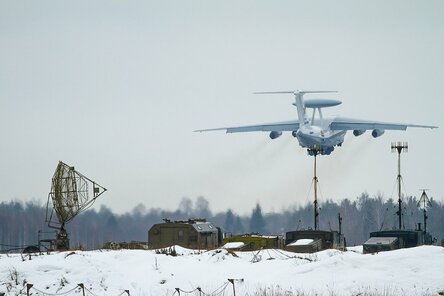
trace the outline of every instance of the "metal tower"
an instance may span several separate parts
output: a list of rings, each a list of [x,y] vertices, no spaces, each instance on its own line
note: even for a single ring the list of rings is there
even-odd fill
[[[398,211],[395,213],[398,215],[399,225],[399,229],[402,229],[402,206],[401,193],[402,195],[401,188],[402,177],[401,174],[401,157],[400,159],[401,152],[408,152],[408,144],[407,142],[403,142],[397,141],[399,142],[392,142],[391,145],[391,151],[393,152],[397,152],[398,154],[398,173],[397,177],[398,191]]]
[[[417,207],[423,210],[424,224],[424,231],[422,232],[426,233],[427,231],[427,221],[428,217],[426,212],[428,208],[432,206],[430,201],[426,193],[426,190],[428,189],[420,189],[423,191],[419,201]]]
[[[319,228],[319,214],[317,196],[318,187],[317,168],[317,156],[320,152],[319,150],[315,148],[316,149],[308,149],[309,155],[315,156],[314,157],[314,175],[313,179],[314,187],[314,230],[318,230]]]

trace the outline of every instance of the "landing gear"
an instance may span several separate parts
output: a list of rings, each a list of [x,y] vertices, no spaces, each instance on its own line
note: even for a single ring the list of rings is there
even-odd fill
[[[320,154],[323,155],[329,155],[334,151],[334,147],[325,147],[321,148],[308,148],[307,151],[308,155],[313,156]]]

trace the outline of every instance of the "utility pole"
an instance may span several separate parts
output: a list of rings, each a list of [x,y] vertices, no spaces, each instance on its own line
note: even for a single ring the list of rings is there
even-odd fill
[[[243,278],[239,279],[228,279],[228,281],[232,284],[233,288],[233,296],[236,296],[235,283],[236,281],[241,282],[245,281],[244,280]]]
[[[26,287],[27,289],[27,296],[30,296],[29,290],[33,287],[33,284],[27,283]]]
[[[342,232],[342,218],[340,214],[341,213],[338,213],[338,217],[339,231],[339,236],[341,236]]]
[[[236,296],[235,288],[234,279],[228,279],[228,281],[232,284],[233,288],[233,295]]]
[[[399,142],[392,142],[391,145],[391,151],[393,152],[397,152],[398,154],[398,173],[397,177],[398,189],[398,210],[396,213],[398,216],[399,225],[399,229],[402,229],[402,205],[401,194],[402,196],[401,187],[402,178],[401,173],[401,152],[408,152],[408,144],[407,142],[403,142],[397,141]]]
[[[79,283],[78,285],[82,290],[82,295],[85,296],[85,288],[83,283]]]

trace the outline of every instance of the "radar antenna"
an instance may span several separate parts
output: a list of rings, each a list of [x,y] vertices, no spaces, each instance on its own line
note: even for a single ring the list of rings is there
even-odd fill
[[[48,222],[48,227],[56,229],[56,238],[53,240],[41,240],[51,244],[51,249],[60,250],[69,250],[69,239],[64,226],[80,213],[91,207],[94,202],[100,195],[104,193],[107,189],[99,185],[87,177],[75,170],[75,168],[59,161],[52,179],[51,191],[48,195],[46,218],[46,222]],[[57,220],[54,219],[53,214],[57,215]],[[50,205],[50,199],[52,203],[52,208]]]

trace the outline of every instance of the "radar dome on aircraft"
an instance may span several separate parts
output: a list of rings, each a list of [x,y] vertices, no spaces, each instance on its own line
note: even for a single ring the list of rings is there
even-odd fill
[[[338,100],[330,99],[306,99],[304,102],[305,107],[308,108],[323,108],[336,106],[341,104],[342,102]]]

